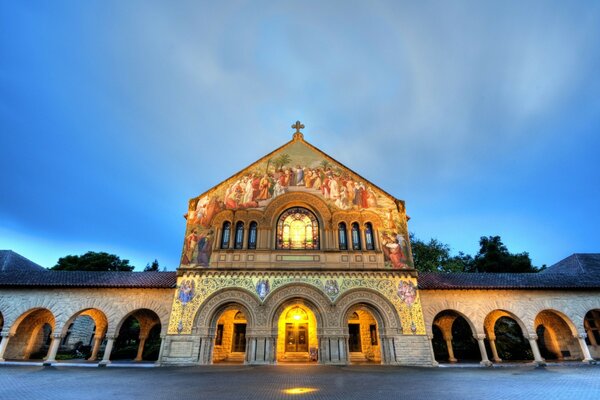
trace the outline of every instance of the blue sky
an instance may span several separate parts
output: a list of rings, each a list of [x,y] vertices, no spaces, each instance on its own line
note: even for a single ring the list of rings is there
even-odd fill
[[[291,124],[298,119],[305,123],[305,139],[407,203],[410,230],[423,239],[435,238],[450,245],[453,251],[477,252],[480,235],[500,235],[511,252],[529,251],[535,265],[551,264],[575,252],[600,252],[600,3],[567,1],[429,2],[342,1],[206,2],[104,1],[1,1],[0,15],[0,248],[10,248],[45,266],[52,266],[60,256],[92,250],[114,252],[140,268],[155,258],[170,269],[177,267],[183,239],[187,199],[198,195],[291,138]]]

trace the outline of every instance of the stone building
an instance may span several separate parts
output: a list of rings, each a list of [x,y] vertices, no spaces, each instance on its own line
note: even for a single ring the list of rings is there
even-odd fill
[[[80,272],[48,271],[9,251],[0,252],[0,361],[39,358],[50,364],[62,353],[80,345],[89,346],[88,359],[107,365],[115,356],[114,349],[124,343],[137,349],[132,359],[143,360],[151,337],[160,340],[159,365],[192,365],[225,362],[268,364],[292,362],[332,364],[371,363],[394,365],[436,366],[440,361],[454,362],[474,352],[483,366],[502,361],[508,337],[527,347],[533,362],[544,363],[544,358],[589,361],[600,356],[600,255],[574,255],[538,274],[417,274],[413,266],[404,203],[305,141],[298,121],[292,140],[188,203],[181,261],[177,272]],[[133,326],[135,337],[124,341],[125,327]],[[473,346],[470,353],[457,345],[461,335],[460,346]]]

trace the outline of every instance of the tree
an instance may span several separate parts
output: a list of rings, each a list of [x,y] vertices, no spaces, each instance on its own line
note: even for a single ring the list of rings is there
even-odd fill
[[[279,170],[291,162],[291,158],[287,153],[283,153],[272,161],[274,165],[276,170]]]
[[[485,236],[480,238],[480,249],[478,254],[474,257],[474,261],[469,272],[490,272],[497,273],[502,272],[515,273],[538,272],[538,269],[533,266],[528,253],[526,252],[514,254],[510,253],[507,248],[503,243],[500,236]]]
[[[159,263],[156,258],[152,263],[147,263],[146,268],[145,266],[144,272],[160,271],[159,270]]]
[[[81,256],[77,255],[68,255],[59,259],[56,265],[50,269],[54,270],[81,271],[132,271],[135,267],[129,264],[129,260],[121,260],[118,256],[104,252],[95,252],[89,251]]]
[[[472,262],[472,257],[461,252],[456,256],[450,256],[450,247],[446,244],[442,243],[436,239],[432,239],[427,243],[417,239],[412,232],[410,236],[414,265],[417,270],[423,272],[461,272],[467,270]]]

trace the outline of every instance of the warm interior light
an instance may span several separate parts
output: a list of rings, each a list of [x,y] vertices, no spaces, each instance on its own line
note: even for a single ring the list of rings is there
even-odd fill
[[[295,395],[296,394],[304,394],[318,391],[318,389],[317,388],[299,387],[295,387],[297,388],[284,389],[282,393]]]
[[[301,318],[301,316],[297,314],[296,314],[292,317],[296,320],[300,320]]]

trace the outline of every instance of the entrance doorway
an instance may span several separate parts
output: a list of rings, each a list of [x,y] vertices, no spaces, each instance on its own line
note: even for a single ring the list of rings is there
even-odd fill
[[[360,324],[353,323],[348,325],[349,331],[349,352],[362,352],[361,340],[360,331]]]
[[[308,323],[286,323],[286,352],[308,352]]]
[[[318,349],[318,340],[316,334],[316,318],[309,308],[299,303],[286,307],[281,314],[278,325],[277,360],[281,362],[304,362],[317,361]]]
[[[234,326],[233,333],[232,348],[232,352],[245,352],[246,348],[246,324],[239,324],[235,323]]]

